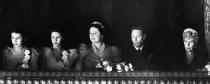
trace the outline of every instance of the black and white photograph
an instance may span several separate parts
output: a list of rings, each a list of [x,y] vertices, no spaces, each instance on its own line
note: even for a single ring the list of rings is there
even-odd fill
[[[0,84],[210,84],[210,71],[210,0],[0,0]]]

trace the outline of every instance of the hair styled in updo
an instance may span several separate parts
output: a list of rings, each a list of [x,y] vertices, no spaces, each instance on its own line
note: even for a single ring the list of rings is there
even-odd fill
[[[106,34],[105,33],[105,28],[101,22],[95,21],[91,23],[90,28],[93,27],[97,28],[101,34],[102,35]]]
[[[184,30],[183,33],[183,40],[187,38],[189,38],[193,39],[193,40],[197,45],[199,37],[199,36],[197,31],[191,28],[188,28]]]
[[[10,37],[12,33],[16,33],[21,35],[22,39],[22,46],[29,46],[28,42],[27,44],[26,41],[26,37],[27,39],[26,32],[23,28],[24,27],[13,27],[10,31]],[[11,42],[9,45],[10,47],[13,46]],[[11,40],[11,37],[10,38]]]

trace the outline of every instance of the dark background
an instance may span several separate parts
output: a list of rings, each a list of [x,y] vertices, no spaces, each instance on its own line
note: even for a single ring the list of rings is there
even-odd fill
[[[205,49],[204,40],[204,30],[203,7],[202,0],[1,0],[0,3],[0,44],[2,50],[10,43],[10,29],[15,28],[20,26],[23,30],[27,32],[27,40],[29,44],[34,47],[40,48],[44,46],[50,45],[50,37],[49,30],[55,27],[59,28],[64,34],[65,38],[64,44],[66,48],[77,48],[80,43],[89,43],[89,35],[88,37],[89,30],[89,26],[92,21],[100,19],[103,23],[107,31],[106,38],[106,43],[118,46],[121,50],[126,52],[126,47],[129,46],[130,38],[130,26],[135,25],[144,26],[148,32],[148,36],[147,38],[151,48],[153,52],[159,52],[160,56],[163,58],[162,61],[166,61],[173,52],[178,53],[183,48],[182,37],[182,32],[185,28],[190,27],[195,29],[199,32],[201,37],[200,42],[201,46]]]

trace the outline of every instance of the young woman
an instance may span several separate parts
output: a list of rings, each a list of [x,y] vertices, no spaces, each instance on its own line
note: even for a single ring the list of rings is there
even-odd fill
[[[43,55],[41,66],[42,64],[42,69],[47,70],[69,70],[73,68],[72,63],[73,65],[75,58],[76,60],[77,54],[75,53],[71,50],[68,51],[62,48],[62,44],[63,38],[62,33],[56,30],[52,30],[54,31],[51,31],[51,38],[52,46],[50,47],[45,47],[42,52],[43,52],[43,53],[42,57]]]
[[[3,59],[3,63],[4,69],[9,70],[20,70],[25,69],[23,70],[27,69],[28,71],[28,69],[33,70],[37,70],[37,65],[38,55],[39,55],[37,51],[35,49],[26,47],[24,44],[26,39],[25,38],[25,37],[22,31],[20,30],[16,30],[14,29],[11,33],[11,41],[12,45],[11,47],[7,47],[4,51],[3,54],[4,52]]]

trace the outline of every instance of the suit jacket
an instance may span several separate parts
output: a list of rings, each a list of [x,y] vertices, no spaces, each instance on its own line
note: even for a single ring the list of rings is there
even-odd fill
[[[150,53],[147,47],[148,46],[144,46],[141,52],[137,51],[132,44],[125,50],[127,51],[124,51],[123,61],[125,61],[132,64],[134,68],[135,71],[137,71],[151,70],[155,69],[156,65],[155,67],[154,63],[155,65],[154,60],[155,60],[154,57],[155,57],[154,54]]]

